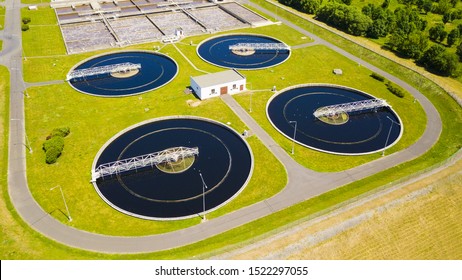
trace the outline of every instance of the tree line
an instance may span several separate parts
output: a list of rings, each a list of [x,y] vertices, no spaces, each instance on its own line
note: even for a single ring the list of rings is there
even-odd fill
[[[411,58],[430,71],[445,76],[456,76],[460,74],[460,68],[459,61],[462,62],[462,24],[448,32],[445,28],[446,24],[462,18],[462,9],[455,7],[460,0],[398,0],[402,5],[393,11],[389,9],[390,0],[384,0],[381,5],[369,4],[360,9],[350,5],[352,0],[279,0],[280,3],[289,6],[302,12],[315,15],[315,19],[323,22],[347,33],[357,36],[363,36],[374,39],[386,38],[386,47],[404,57]],[[442,15],[442,22],[428,28],[428,22],[420,15],[430,13]],[[449,49],[457,45],[455,53]]]

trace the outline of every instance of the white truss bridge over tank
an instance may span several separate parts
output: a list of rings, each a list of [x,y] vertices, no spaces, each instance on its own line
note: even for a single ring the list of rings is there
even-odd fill
[[[366,110],[375,109],[383,107],[391,107],[385,100],[381,99],[369,99],[365,100],[352,102],[333,105],[318,108],[313,115],[318,118],[332,116],[336,115],[340,113],[346,113]]]
[[[231,45],[229,46],[229,50],[241,50],[245,49],[260,50],[290,50],[290,47],[283,43],[236,43],[238,44]]]
[[[85,77],[98,75],[102,74],[122,72],[127,72],[133,70],[139,69],[141,68],[141,64],[128,63],[118,63],[120,64],[115,64],[102,66],[92,67],[91,68],[79,69],[71,71],[67,76],[67,80],[71,80],[72,79]]]
[[[99,165],[96,169],[92,171],[92,182],[94,182],[99,178],[132,170],[136,170],[147,166],[151,166],[167,162],[175,162],[180,159],[195,156],[199,154],[199,150],[198,147],[189,148],[187,147],[176,147],[161,151],[116,161]]]

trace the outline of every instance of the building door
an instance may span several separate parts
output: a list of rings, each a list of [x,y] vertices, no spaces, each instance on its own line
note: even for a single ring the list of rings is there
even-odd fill
[[[243,91],[244,87],[243,85],[240,85],[240,91]]]
[[[220,95],[223,95],[228,93],[228,88],[226,85],[225,87],[221,87],[220,90]]]

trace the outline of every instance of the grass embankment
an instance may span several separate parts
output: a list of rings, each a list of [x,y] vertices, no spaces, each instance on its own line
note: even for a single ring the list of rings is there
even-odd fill
[[[389,208],[384,212],[379,214],[359,225],[329,240],[311,248],[307,248],[293,254],[288,258],[295,259],[429,259],[454,260],[462,258],[462,226],[460,222],[462,198],[462,192],[460,188],[462,181],[462,174],[460,170],[462,162],[450,169],[415,184],[417,189],[424,187],[431,187],[431,192],[423,196],[396,207]]]
[[[445,260],[462,258],[462,225],[459,221],[462,210],[460,206],[462,199],[462,192],[459,187],[462,182],[462,161],[460,160],[454,164],[416,182],[396,189],[379,196],[366,198],[346,207],[339,208],[335,213],[329,213],[318,220],[311,220],[304,223],[297,222],[287,226],[288,230],[281,232],[248,247],[225,253],[219,258],[246,259],[263,259],[271,257],[289,259],[440,259]]]

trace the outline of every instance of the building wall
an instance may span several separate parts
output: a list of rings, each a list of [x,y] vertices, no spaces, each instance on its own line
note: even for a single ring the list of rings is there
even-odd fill
[[[222,87],[226,87],[227,94],[235,94],[246,90],[246,81],[245,79],[233,82],[219,84],[212,86],[204,88],[200,88],[199,85],[198,86],[192,78],[191,81],[191,87],[201,100],[220,96]]]

